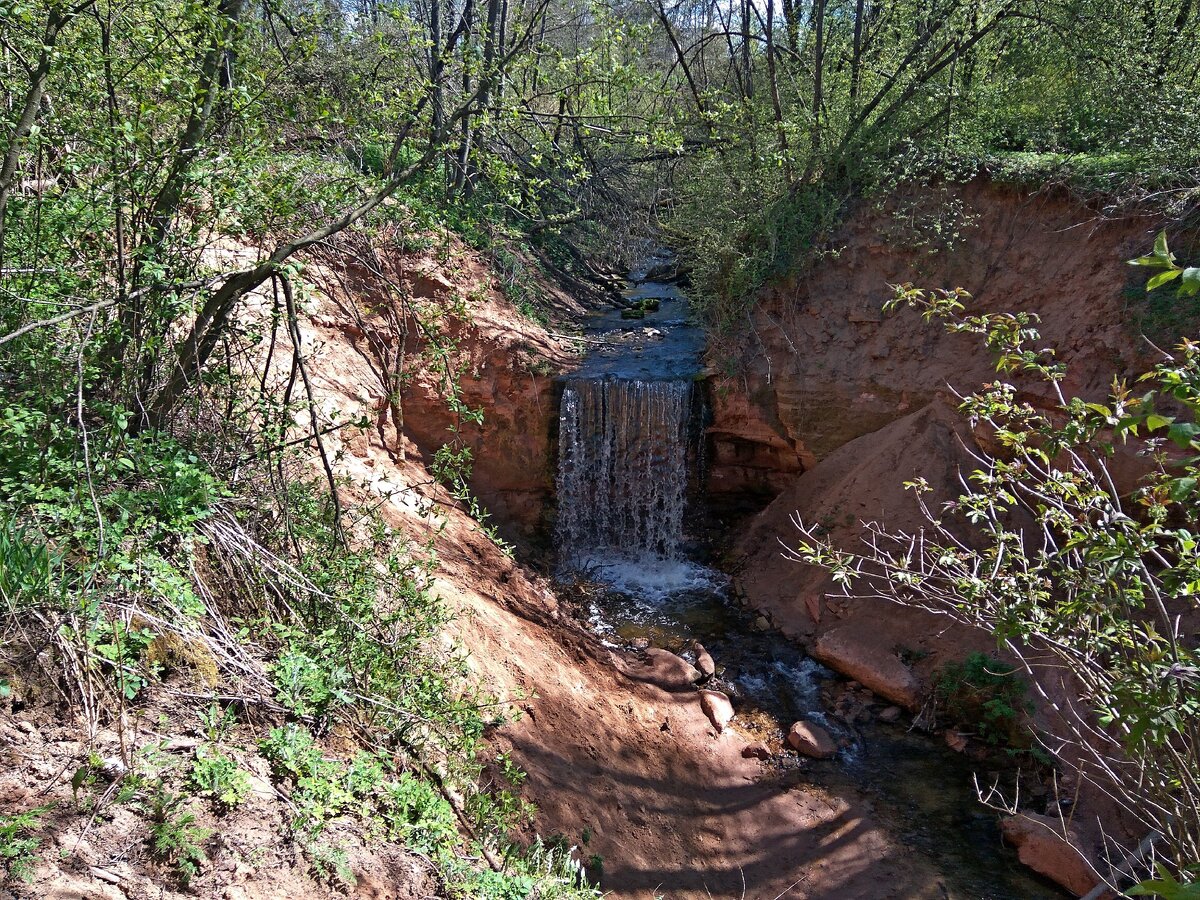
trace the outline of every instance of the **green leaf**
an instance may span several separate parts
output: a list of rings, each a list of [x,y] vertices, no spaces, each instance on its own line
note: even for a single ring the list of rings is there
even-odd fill
[[[1183,478],[1175,479],[1170,482],[1170,496],[1173,501],[1178,502],[1182,502],[1195,492],[1198,481],[1197,477],[1187,477]]]
[[[84,785],[91,770],[89,765],[85,764],[76,770],[70,781],[73,794],[77,796],[79,789]]]
[[[1190,267],[1183,270],[1181,283],[1178,289],[1181,295],[1190,296],[1200,293],[1200,267]]]
[[[1152,277],[1147,281],[1146,288],[1147,292],[1151,291],[1164,284],[1173,280],[1181,275],[1183,270],[1179,269],[1169,269]]]
[[[1128,260],[1128,265],[1143,266],[1157,268],[1166,268],[1170,266],[1169,262],[1161,257],[1150,255]]]
[[[1155,240],[1154,249],[1154,254],[1168,259],[1173,261],[1173,254],[1169,251],[1167,241],[1167,234],[1165,229],[1158,233]]]
[[[1164,230],[1157,235],[1152,254],[1127,261],[1132,265],[1146,266],[1156,268],[1170,269],[1174,268],[1174,256],[1169,250],[1167,244],[1166,231]]]
[[[1162,864],[1157,864],[1158,880],[1146,880],[1124,892],[1130,896],[1158,896],[1166,900],[1200,900],[1200,882],[1185,884],[1176,880]]]
[[[1184,448],[1188,448],[1197,435],[1200,434],[1200,426],[1190,423],[1175,423],[1168,428],[1168,438],[1179,447]]]
[[[1155,414],[1149,414],[1145,421],[1146,426],[1149,431],[1154,431],[1171,425],[1174,419]]]

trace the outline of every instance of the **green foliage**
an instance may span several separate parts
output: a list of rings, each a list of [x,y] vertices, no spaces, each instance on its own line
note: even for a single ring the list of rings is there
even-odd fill
[[[341,888],[353,888],[357,881],[350,863],[346,850],[342,847],[325,843],[314,843],[306,846],[305,850],[315,875],[322,881]]]
[[[0,600],[11,610],[18,610],[37,603],[49,602],[53,604],[61,602],[65,588],[61,581],[61,558],[55,554],[30,530],[10,519],[0,523]]]
[[[212,746],[203,745],[197,749],[189,778],[189,786],[199,795],[211,799],[219,809],[228,810],[244,802],[250,796],[251,786],[249,774],[240,768],[235,761]]]
[[[187,797],[172,793],[160,782],[150,801],[151,822],[149,827],[151,847],[154,854],[165,863],[171,865],[181,885],[186,888],[207,860],[201,845],[213,835],[213,830],[197,826],[195,814],[183,808]]]
[[[544,842],[538,837],[520,856],[513,857],[510,865],[501,872],[485,871],[463,874],[451,885],[450,896],[456,900],[530,900],[535,897],[547,900],[594,900],[603,896],[599,888],[589,885],[567,842],[561,839]]]
[[[1152,291],[1175,280],[1179,280],[1178,291],[1180,296],[1193,296],[1200,293],[1200,267],[1184,267],[1177,264],[1175,255],[1168,248],[1166,231],[1162,231],[1157,236],[1152,253],[1129,261],[1130,265],[1145,267],[1158,272],[1146,281],[1146,292]]]
[[[722,198],[715,198],[702,180],[694,185],[667,228],[677,244],[685,251],[690,264],[694,289],[690,296],[698,316],[715,335],[724,337],[743,329],[757,291],[769,279],[795,274],[814,258],[817,249],[840,219],[844,200],[832,184],[777,186],[781,193],[764,197],[764,185],[757,181],[747,184],[742,192],[726,192]]]
[[[297,810],[293,827],[308,840],[316,839],[330,821],[340,816],[357,812],[379,822],[385,835],[432,855],[452,849],[459,841],[457,821],[452,808],[428,781],[416,777],[408,771],[397,771],[392,757],[383,753],[359,753],[347,762],[325,758],[308,730],[294,724],[272,729],[260,747],[276,778],[289,780],[292,785],[291,795]]]
[[[1155,896],[1165,900],[1198,900],[1200,896],[1200,881],[1192,881],[1188,883],[1181,883],[1165,867],[1160,864],[1157,868],[1157,878],[1146,880],[1131,888],[1126,889],[1124,893],[1129,896]],[[1189,867],[1194,873],[1197,867]]]
[[[380,809],[388,834],[424,852],[434,852],[439,848],[451,847],[458,843],[458,823],[450,805],[429,782],[414,777],[408,772],[401,772],[398,778],[383,783]]]
[[[10,815],[0,816],[0,863],[4,870],[4,879],[17,878],[32,884],[33,868],[38,861],[36,853],[41,839],[30,833],[36,828],[38,819],[52,807],[47,804],[24,812]]]
[[[1016,750],[1028,750],[1032,737],[1024,718],[1033,708],[1028,696],[1028,687],[1012,668],[993,657],[977,652],[969,655],[963,661],[946,663],[936,675],[933,691],[940,712],[956,724],[971,729],[978,738],[990,746]]]

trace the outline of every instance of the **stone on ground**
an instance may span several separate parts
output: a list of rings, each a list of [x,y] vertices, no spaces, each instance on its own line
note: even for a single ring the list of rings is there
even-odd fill
[[[787,738],[789,745],[802,754],[815,758],[830,758],[837,754],[837,744],[825,729],[814,723],[803,721],[798,721],[792,725]]]
[[[1005,840],[1016,848],[1021,862],[1062,886],[1077,896],[1085,896],[1102,881],[1091,864],[1077,847],[1078,836],[1068,828],[1065,834],[1061,819],[1030,813],[1023,813],[1004,819],[1001,823],[1001,830]]]
[[[706,690],[701,692],[701,705],[704,712],[720,734],[734,717],[734,711],[730,700],[723,692]]]
[[[711,655],[700,643],[695,643],[694,650],[696,657],[696,667],[705,678],[711,678],[715,673],[715,663]]]

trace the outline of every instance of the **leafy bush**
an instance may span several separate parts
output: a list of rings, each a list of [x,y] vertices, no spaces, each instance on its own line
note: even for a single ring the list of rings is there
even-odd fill
[[[229,809],[245,801],[250,796],[251,784],[248,773],[237,766],[236,762],[213,747],[201,746],[197,751],[189,778],[189,785],[201,796],[208,797],[221,809]]]

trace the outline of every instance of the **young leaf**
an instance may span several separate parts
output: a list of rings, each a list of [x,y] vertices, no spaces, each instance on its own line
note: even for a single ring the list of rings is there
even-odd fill
[[[1147,292],[1151,291],[1177,278],[1182,274],[1182,270],[1178,269],[1169,269],[1155,275],[1148,280],[1146,286]]]
[[[1200,267],[1190,267],[1183,270],[1181,283],[1178,290],[1181,295],[1190,296],[1200,293]]]

